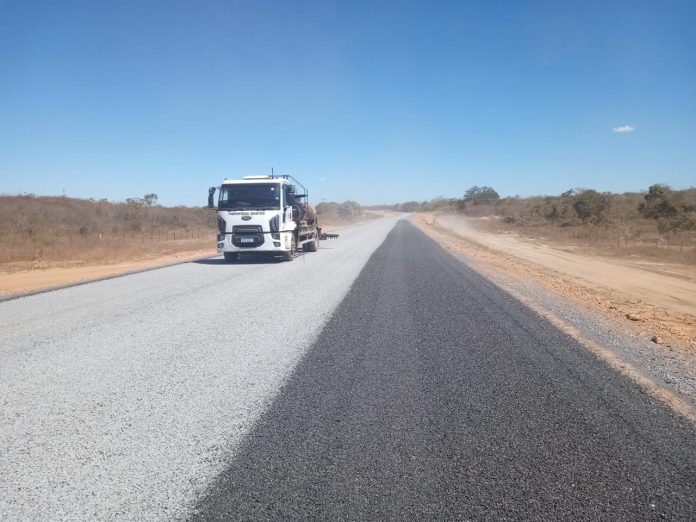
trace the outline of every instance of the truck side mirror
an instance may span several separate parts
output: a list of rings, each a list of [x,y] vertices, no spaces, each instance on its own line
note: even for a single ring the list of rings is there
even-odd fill
[[[217,187],[211,187],[209,188],[208,199],[208,208],[215,209],[216,207],[214,203],[214,195],[217,189]]]

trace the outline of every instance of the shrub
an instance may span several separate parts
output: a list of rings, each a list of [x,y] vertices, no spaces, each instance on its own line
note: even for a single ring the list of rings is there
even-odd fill
[[[600,224],[608,222],[609,212],[612,204],[611,194],[607,193],[600,193],[592,189],[587,189],[574,196],[572,204],[577,216],[581,219],[583,223]]]

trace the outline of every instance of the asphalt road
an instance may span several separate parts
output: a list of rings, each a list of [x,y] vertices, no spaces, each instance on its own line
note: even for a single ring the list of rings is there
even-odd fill
[[[225,265],[217,261],[186,264],[0,303],[0,519],[164,520],[181,519],[566,519],[693,519],[696,512],[696,430],[537,315],[449,255],[410,224],[385,220],[343,230],[340,239],[290,263]]]
[[[696,443],[694,427],[648,397],[635,385],[607,367],[574,341],[442,250],[408,223],[400,222],[366,265],[350,291],[280,393],[197,508],[200,520],[301,519],[335,520],[434,519],[632,520],[696,518]]]
[[[220,258],[180,265],[16,299],[0,303],[0,520],[162,520],[185,519],[193,506],[226,465],[237,446],[275,396],[283,382],[312,343],[369,258],[394,225],[395,220],[382,220],[342,230],[340,239],[323,242],[319,252],[298,256],[292,263],[246,263],[227,265]]]

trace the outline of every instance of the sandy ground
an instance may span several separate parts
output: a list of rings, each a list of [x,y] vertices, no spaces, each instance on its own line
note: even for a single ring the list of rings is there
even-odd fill
[[[693,268],[663,263],[630,261],[605,257],[588,256],[559,249],[536,240],[509,234],[497,234],[476,229],[476,220],[459,215],[417,214],[412,221],[448,248],[463,251],[501,267],[531,277],[564,296],[576,299],[624,322],[632,322],[645,335],[655,336],[658,344],[679,347],[696,354],[696,274]]]
[[[55,287],[96,280],[150,268],[155,268],[216,255],[216,249],[197,250],[182,252],[177,254],[148,259],[137,260],[113,264],[84,266],[65,268],[56,267],[37,270],[19,271],[9,273],[0,271],[0,299]]]

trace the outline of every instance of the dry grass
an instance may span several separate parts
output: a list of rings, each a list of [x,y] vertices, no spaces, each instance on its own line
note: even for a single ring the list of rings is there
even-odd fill
[[[39,268],[88,264],[102,264],[155,257],[195,250],[214,249],[215,233],[215,213],[205,208],[175,207],[149,207],[136,203],[115,203],[58,197],[0,196],[0,269],[6,272]]]
[[[495,202],[474,205],[466,205],[465,214],[472,217],[489,218],[477,220],[480,226],[490,231],[502,233],[513,233],[542,240],[561,247],[600,255],[642,259],[652,261],[664,261],[691,265],[696,264],[696,231],[660,232],[657,220],[643,217],[638,209],[644,198],[644,193],[626,193],[622,194],[610,194],[611,206],[601,223],[584,222],[577,217],[568,198],[556,197],[503,198]],[[686,203],[696,204],[696,188],[675,192]]]
[[[15,272],[42,268],[108,264],[159,257],[198,250],[214,250],[216,231],[216,213],[207,208],[147,206],[138,200],[117,203],[60,197],[39,197],[30,196],[0,196],[0,272]],[[318,206],[320,224],[329,228],[338,227],[378,216],[373,213],[362,213],[358,204],[354,202],[323,203]]]
[[[637,219],[629,226],[613,226],[609,224],[605,226],[578,225],[562,227],[543,223],[531,224],[510,223],[497,216],[492,216],[487,219],[476,219],[477,226],[487,231],[502,233],[512,233],[540,240],[564,249],[588,254],[642,259],[646,260],[690,264],[696,264],[696,239],[693,234],[659,234],[654,220]]]

